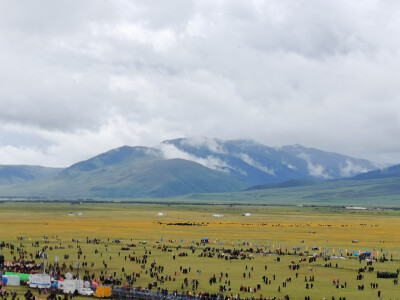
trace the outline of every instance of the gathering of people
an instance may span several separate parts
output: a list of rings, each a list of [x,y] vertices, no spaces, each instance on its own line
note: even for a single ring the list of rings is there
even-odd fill
[[[29,248],[27,243],[20,240],[19,245],[4,241],[0,245],[3,249],[8,249],[11,259],[4,263],[4,271],[33,274],[43,270],[55,279],[63,278],[67,272],[78,272],[73,278],[79,278],[96,285],[107,285],[124,290],[134,290],[147,293],[164,294],[170,290],[171,295],[205,299],[216,297],[220,299],[289,299],[285,292],[292,283],[299,279],[299,273],[302,269],[309,274],[304,277],[304,290],[313,290],[318,284],[317,267],[332,268],[329,256],[324,252],[309,254],[302,252],[297,249],[273,249],[265,247],[250,247],[250,243],[238,244],[239,247],[210,245],[209,241],[186,245],[170,239],[163,243],[157,242],[149,244],[141,242],[137,244],[132,241],[125,243],[121,240],[111,239],[103,240],[99,238],[86,238],[86,245],[92,244],[93,253],[89,253],[81,239],[73,239],[69,242],[63,241],[57,236],[44,236],[41,241],[32,242]],[[236,275],[224,268],[210,276],[208,282],[210,288],[217,284],[217,290],[215,294],[207,292],[207,287],[200,277],[202,270],[190,265],[181,265],[177,262],[172,263],[175,269],[159,263],[156,258],[159,252],[171,255],[174,262],[178,256],[184,258],[190,256],[206,261],[210,259],[216,259],[222,261],[226,264],[230,264],[234,261],[243,261],[242,281],[239,285],[233,284],[232,279]],[[270,273],[268,265],[261,266],[252,263],[256,257],[269,257],[273,258],[272,262],[279,265],[284,257],[292,258],[287,267],[288,277],[278,279],[276,274]],[[361,291],[365,289],[364,278],[364,273],[373,271],[372,263],[376,260],[366,259],[366,267],[360,267],[356,273],[357,280],[362,282],[356,288]],[[44,253],[55,252],[66,251],[63,255],[64,260],[46,265],[42,260]],[[57,300],[66,299],[75,295],[60,295],[55,288],[42,291],[48,300]],[[335,289],[348,289],[348,282],[336,278],[331,282]],[[19,299],[18,294],[1,289],[3,299]],[[125,262],[119,272],[112,268],[113,258]],[[79,266],[72,264],[70,256],[75,252],[76,257],[82,261]],[[180,289],[168,289],[169,283],[180,283]],[[34,299],[32,291],[28,290],[24,295],[25,299]],[[277,286],[272,296],[271,291],[265,292],[264,285],[268,290],[270,286]],[[378,289],[378,282],[370,282],[371,289]],[[136,264],[135,271],[127,272],[133,267],[128,262]],[[318,260],[322,260],[320,264],[314,265]],[[259,276],[257,271],[262,271],[263,275]],[[250,284],[255,279],[260,282]],[[145,277],[149,282],[143,284]],[[345,300],[341,295],[338,299]],[[338,268],[337,262],[333,267]],[[394,284],[398,283],[396,278]],[[310,295],[304,298],[309,299]]]

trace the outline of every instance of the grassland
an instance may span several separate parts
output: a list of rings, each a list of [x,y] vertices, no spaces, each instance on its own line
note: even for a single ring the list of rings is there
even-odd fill
[[[64,186],[63,190],[57,189],[52,192],[44,193],[49,187],[45,182],[32,182],[27,185],[23,184],[12,185],[12,189],[8,189],[9,186],[3,185],[0,188],[1,199],[25,200],[38,199],[56,201],[60,199],[68,199],[76,201],[81,198],[93,200],[97,202],[106,202],[121,201],[126,202],[149,203],[192,204],[228,204],[240,205],[244,203],[252,205],[290,205],[323,206],[349,206],[353,205],[374,208],[391,208],[400,209],[400,177],[363,180],[344,180],[323,182],[310,186],[287,187],[224,193],[195,193],[172,197],[166,195],[171,195],[190,192],[188,190],[177,192],[166,191],[170,189],[175,190],[179,180],[173,182],[171,186],[149,184],[154,188],[164,191],[162,198],[151,198],[161,194],[135,191],[136,198],[121,198],[128,193],[115,193],[106,198],[107,192],[101,196],[100,189],[95,194],[82,192],[87,188],[85,184],[87,177],[82,178],[73,176],[70,185]],[[71,193],[71,184],[74,190],[81,189],[81,192]],[[41,193],[30,190],[28,186],[33,187]],[[240,185],[235,186],[239,189],[244,187]],[[32,198],[32,194],[37,196]],[[97,185],[102,186],[99,182]],[[92,176],[87,174],[84,176]]]
[[[354,205],[368,207],[400,208],[400,177],[388,178],[365,180],[343,180],[326,182],[311,186],[280,188],[247,191],[231,193],[197,194],[185,195],[171,199],[172,201],[214,203],[242,203],[260,205],[289,205],[344,206]]]
[[[345,299],[377,299],[378,290],[382,291],[382,299],[397,299],[400,294],[400,287],[390,279],[377,279],[376,272],[380,270],[393,272],[400,268],[400,212],[391,210],[347,210],[339,208],[321,207],[271,206],[241,206],[134,204],[125,203],[76,205],[48,203],[2,203],[0,207],[0,240],[26,246],[27,252],[35,252],[39,248],[32,248],[32,242],[39,241],[43,247],[43,235],[49,238],[49,245],[70,245],[74,247],[49,251],[49,263],[57,256],[68,265],[78,262],[77,246],[81,248],[89,265],[86,269],[98,277],[101,271],[123,278],[122,266],[127,274],[141,273],[134,286],[144,286],[156,280],[145,271],[153,261],[164,267],[163,276],[170,275],[176,281],[169,281],[160,287],[181,291],[184,278],[188,278],[190,285],[182,287],[184,291],[192,290],[190,281],[196,278],[200,282],[198,291],[217,292],[220,284],[232,289],[224,294],[239,294],[243,297],[282,297],[289,294],[290,299],[303,299],[307,295],[314,299],[347,297]],[[261,249],[274,253],[280,245],[283,251],[300,248],[297,252],[311,252],[314,245],[324,253],[328,247],[329,255],[354,251],[374,251],[375,255],[389,254],[389,261],[373,263],[374,271],[363,273],[364,280],[356,280],[357,270],[367,264],[345,255],[346,259],[332,259],[326,262],[320,257],[314,262],[299,262],[299,255],[279,255],[281,261],[277,262],[278,255],[249,254],[249,249],[257,246]],[[199,256],[205,247],[241,249],[252,259],[229,260]],[[146,250],[149,257],[145,268],[140,264],[129,261],[129,256],[142,257]],[[239,292],[240,285],[255,287],[259,282],[262,288],[256,293]],[[208,280],[215,274],[217,278],[221,272],[228,273],[228,278],[223,277],[221,283],[210,285]],[[121,250],[121,244],[112,243],[116,239],[124,240],[124,245],[133,242],[136,246],[127,251]],[[305,289],[305,279],[314,276],[313,289]],[[102,239],[101,244],[86,244],[86,237]],[[341,289],[333,286],[332,281],[338,279],[348,287]],[[195,244],[203,237],[209,237],[210,243],[204,246]],[[294,271],[288,268],[292,261],[301,265],[300,270]],[[8,249],[2,249],[7,261],[13,258]],[[155,249],[159,245],[166,245],[171,252]],[[263,275],[272,280],[271,284],[265,285],[262,280]],[[182,274],[180,267],[192,268],[188,274]],[[370,282],[378,283],[379,289],[370,289]],[[358,284],[364,284],[364,291],[358,291]],[[289,278],[287,285],[284,289],[281,284]],[[69,259],[63,260],[64,254],[69,254]],[[197,249],[192,253],[189,246],[193,246]],[[182,257],[178,256],[180,252],[189,254]],[[191,226],[177,225],[190,222]],[[212,214],[219,214],[224,216],[217,218]],[[325,267],[325,263],[331,263],[332,267]],[[156,216],[162,211],[165,216]],[[23,242],[16,239],[23,236]],[[246,218],[243,213],[251,213]],[[242,245],[245,240],[250,245]],[[351,242],[358,239],[357,245]],[[103,261],[109,266],[104,268]],[[230,287],[225,281],[230,280]],[[77,212],[83,213],[78,217]],[[93,261],[94,267],[89,266]]]

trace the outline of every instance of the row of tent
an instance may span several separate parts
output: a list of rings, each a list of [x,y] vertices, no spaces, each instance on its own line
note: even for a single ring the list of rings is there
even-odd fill
[[[80,279],[72,279],[71,277],[67,277],[70,279],[53,280],[49,274],[28,274],[20,273],[6,272],[1,278],[1,282],[3,286],[19,286],[21,282],[26,283],[32,288],[37,288],[41,289],[50,288],[55,288],[61,290],[64,294],[68,294],[73,293],[76,291],[79,293],[84,290],[88,291],[91,287],[97,291],[93,295],[99,298],[104,298],[111,297],[111,287],[107,286],[97,286],[97,282],[92,282],[87,281],[85,282]]]

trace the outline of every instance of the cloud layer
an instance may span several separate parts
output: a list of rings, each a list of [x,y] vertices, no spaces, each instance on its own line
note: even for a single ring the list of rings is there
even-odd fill
[[[148,1],[96,0],[83,2],[42,0],[33,2],[26,0],[3,3],[0,12],[0,122],[0,164],[39,164],[53,166],[64,166],[121,145],[157,145],[161,140],[191,136],[206,136],[226,139],[249,138],[271,146],[299,143],[308,146],[365,158],[384,163],[400,163],[400,87],[397,74],[400,67],[400,6],[394,1],[299,0],[245,1]]]

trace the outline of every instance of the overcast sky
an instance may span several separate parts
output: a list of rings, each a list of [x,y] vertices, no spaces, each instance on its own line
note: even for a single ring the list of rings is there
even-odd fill
[[[164,140],[181,137],[204,136],[225,139],[251,139],[270,146],[297,144],[368,159],[381,163],[400,163],[400,5],[398,0],[325,0],[237,0],[221,1],[217,0],[109,1],[98,0],[88,1],[25,0],[21,1],[0,1],[0,164],[34,164],[63,167],[122,145],[154,146]]]

